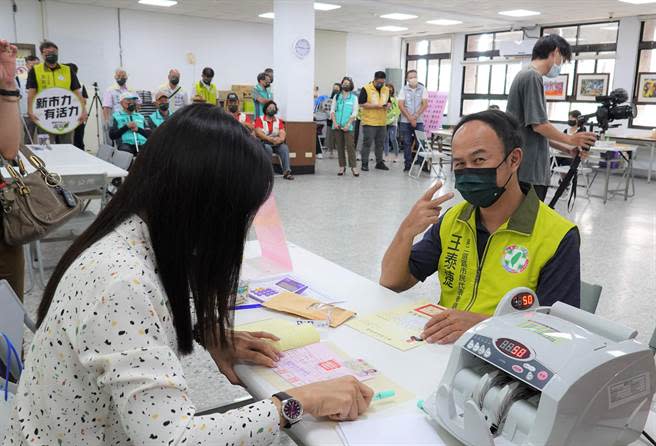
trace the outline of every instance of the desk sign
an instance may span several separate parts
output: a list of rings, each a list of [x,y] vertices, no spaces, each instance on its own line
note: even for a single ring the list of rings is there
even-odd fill
[[[82,106],[77,96],[71,91],[60,88],[49,88],[42,91],[35,96],[33,103],[33,110],[38,119],[36,123],[41,129],[52,134],[62,135],[72,132],[79,124],[79,118],[82,113]]]

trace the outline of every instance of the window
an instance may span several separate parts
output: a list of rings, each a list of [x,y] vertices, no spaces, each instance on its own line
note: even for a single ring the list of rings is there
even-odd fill
[[[578,110],[583,114],[590,114],[596,111],[598,104],[594,102],[574,102],[576,97],[576,80],[578,74],[592,74],[609,73],[609,93],[613,82],[615,63],[615,57],[614,53],[616,49],[618,29],[618,22],[605,22],[589,24],[542,28],[542,35],[557,34],[566,39],[572,47],[573,60],[569,63],[563,65],[561,73],[568,75],[567,95],[565,101],[547,101],[547,110],[550,121],[566,122],[570,110]]]
[[[504,41],[514,41],[523,39],[523,34],[520,30],[516,32],[500,32],[466,35],[465,60],[485,62],[490,60],[490,63],[474,64],[466,64],[464,68],[464,75],[461,114],[465,115],[484,110],[491,105],[496,105],[505,111],[510,86],[515,76],[521,69],[521,61],[507,61],[499,56],[499,44]]]
[[[439,91],[448,92],[450,87],[451,53],[451,38],[438,38],[440,39],[414,41],[407,43],[406,72],[412,69],[417,70],[418,82],[422,83],[430,91]],[[401,88],[397,86],[397,91]]]
[[[639,51],[635,87],[635,97],[638,98],[638,92],[641,87],[639,83],[640,81],[640,73],[656,73],[656,19],[642,22],[642,26],[641,39],[639,45]],[[656,104],[640,104],[638,99],[636,99],[638,113],[636,118],[631,120],[630,127],[648,128],[652,128],[656,127]]]

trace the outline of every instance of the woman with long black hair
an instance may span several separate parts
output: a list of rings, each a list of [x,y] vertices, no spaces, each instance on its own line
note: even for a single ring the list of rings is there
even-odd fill
[[[60,260],[46,288],[38,313],[38,329],[28,353],[4,445],[123,445],[234,444],[260,445],[273,443],[281,426],[289,426],[302,412],[334,419],[354,419],[367,409],[373,392],[355,379],[342,379],[295,388],[237,411],[195,417],[195,408],[189,397],[178,355],[191,353],[194,339],[209,351],[223,373],[234,382],[239,382],[231,366],[239,360],[273,367],[280,354],[264,339],[276,337],[266,333],[232,332],[233,308],[247,232],[256,211],[269,195],[274,182],[269,158],[241,124],[217,107],[205,104],[184,107],[156,129],[141,151],[125,183],[92,225],[78,238]]]

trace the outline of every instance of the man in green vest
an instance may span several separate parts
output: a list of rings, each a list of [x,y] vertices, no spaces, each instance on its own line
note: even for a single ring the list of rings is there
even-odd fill
[[[79,118],[80,124],[87,120],[86,101],[82,95],[81,86],[76,74],[72,71],[68,65],[58,63],[58,48],[55,43],[48,41],[43,41],[39,47],[44,63],[37,64],[29,71],[26,86],[28,93],[28,115],[33,122],[37,124],[38,118],[33,112],[33,105],[34,97],[44,89],[56,87],[72,91],[78,98],[82,106],[82,112]],[[74,131],[63,135],[50,135],[56,144],[72,144]]]
[[[138,96],[134,93],[130,92],[126,92],[121,95],[120,103],[122,107],[121,111],[114,112],[112,116],[112,123],[109,132],[110,139],[117,141],[118,150],[132,153],[133,155],[137,155],[139,151],[146,142],[150,134],[150,130],[146,128],[144,115],[136,111]]]
[[[197,82],[195,86],[195,96],[202,97],[205,103],[208,103],[214,105],[219,105],[217,90],[215,85],[212,81],[214,77],[214,70],[209,67],[205,67],[202,71],[201,81]]]
[[[441,291],[439,303],[449,309],[431,318],[421,335],[427,342],[452,343],[468,329],[493,314],[501,298],[513,288],[523,286],[535,290],[541,305],[551,305],[558,300],[580,307],[580,271],[579,234],[576,226],[540,201],[532,187],[519,182],[517,173],[523,157],[520,126],[512,116],[500,111],[488,110],[464,117],[453,131],[452,150],[456,188],[466,201],[456,204],[440,216],[443,204],[455,195],[451,192],[435,197],[442,185],[438,182],[419,199],[401,225],[382,262],[381,285],[398,292],[404,291],[438,271]],[[414,238],[425,231],[422,240],[413,245]]]

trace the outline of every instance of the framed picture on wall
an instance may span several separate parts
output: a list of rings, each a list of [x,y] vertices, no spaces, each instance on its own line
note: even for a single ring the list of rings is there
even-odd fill
[[[25,65],[25,58],[28,56],[36,56],[36,45],[32,44],[11,43],[17,47],[16,74],[19,78],[23,79],[27,79],[27,69]]]
[[[651,72],[647,73],[639,73],[638,78],[637,98],[636,103],[643,104],[656,103],[656,73]]]
[[[609,84],[609,73],[597,73],[593,74],[577,74],[576,91],[576,101],[587,101],[594,102],[596,97],[596,96],[607,95]]]
[[[543,84],[544,82],[544,91],[545,99],[551,101],[563,101],[566,99],[568,88],[568,84],[569,74],[562,74],[554,78],[545,78]]]

